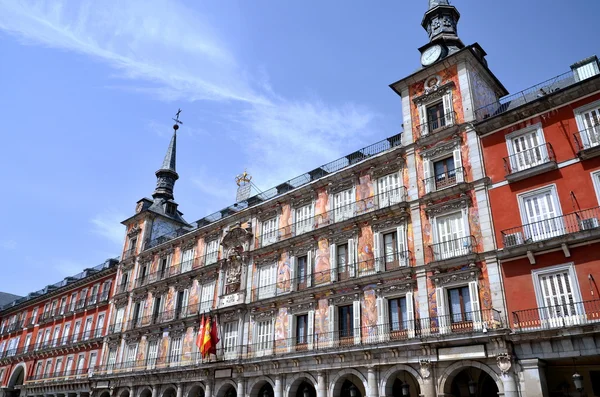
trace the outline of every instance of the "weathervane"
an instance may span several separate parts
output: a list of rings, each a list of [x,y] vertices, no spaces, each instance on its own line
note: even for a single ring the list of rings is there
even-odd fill
[[[176,113],[176,118],[174,118],[172,119],[176,122],[175,123],[173,127],[173,128],[176,132],[179,128],[179,125],[182,124],[183,124],[182,121],[179,120],[179,116],[182,111],[183,110],[179,109],[178,110]]]
[[[244,172],[236,177],[236,182],[238,186],[245,185],[249,183],[251,181],[252,177],[252,176],[249,175],[245,169]]]

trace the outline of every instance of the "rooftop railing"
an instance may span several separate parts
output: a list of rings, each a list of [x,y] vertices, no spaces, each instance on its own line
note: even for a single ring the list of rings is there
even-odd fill
[[[567,234],[585,231],[599,230],[600,222],[600,207],[576,211],[568,214],[549,218],[504,230],[501,232],[503,240],[503,245],[508,248],[555,238]]]
[[[539,166],[550,162],[557,161],[551,143],[546,143],[529,149],[524,150],[504,158],[504,167],[507,175],[512,174]]]
[[[406,188],[401,186],[345,205],[302,219],[283,227],[273,230],[264,232],[257,236],[257,249],[271,244],[310,232],[335,223],[344,221],[379,209],[385,208],[406,201]]]
[[[560,303],[555,305],[517,311],[513,312],[513,322],[512,327],[515,332],[522,332],[543,330],[585,325],[591,323],[596,323],[600,321],[600,300],[595,300],[576,302],[569,300],[565,296]]]

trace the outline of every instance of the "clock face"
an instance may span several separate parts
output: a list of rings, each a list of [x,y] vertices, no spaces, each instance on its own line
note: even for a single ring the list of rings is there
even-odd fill
[[[433,45],[435,46],[430,47],[422,53],[421,59],[422,65],[426,66],[430,65],[439,59],[442,53],[442,47],[439,45]]]

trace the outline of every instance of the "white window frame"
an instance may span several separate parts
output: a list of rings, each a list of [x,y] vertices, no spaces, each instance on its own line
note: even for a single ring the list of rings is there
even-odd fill
[[[258,268],[258,290],[257,299],[264,299],[274,297],[276,292],[277,272],[277,263],[273,262],[268,264],[262,265]]]
[[[211,310],[214,302],[214,296],[216,285],[216,281],[212,281],[201,286],[200,303],[200,307],[199,309],[202,314]]]
[[[596,170],[598,171],[591,172],[591,176],[593,185],[596,193],[597,199],[599,205],[600,207],[600,170]]]
[[[152,369],[155,367],[158,356],[158,354],[159,340],[155,339],[148,342],[147,352],[146,357],[146,364],[148,369]]]
[[[94,320],[93,316],[87,316],[84,325],[82,340],[87,340],[91,338],[93,334],[92,335],[93,327],[93,320]],[[88,323],[89,325],[89,330],[88,327]]]
[[[136,342],[131,343],[126,345],[125,354],[123,360],[124,363],[127,368],[130,368],[135,366],[135,361],[139,344]]]
[[[443,243],[440,239],[438,227],[441,218],[446,218],[460,213],[461,214],[463,229],[463,235],[457,238],[458,239],[449,240],[449,242],[454,241],[456,242],[451,250],[444,249],[442,255],[433,259],[438,260],[442,260],[464,255],[469,251],[459,246],[461,238],[464,242],[470,241],[467,239],[470,234],[470,229],[468,219],[468,208],[464,208],[457,211],[453,211],[437,215],[432,218],[433,242],[436,246],[440,247],[439,244]]]
[[[401,169],[394,172],[381,176],[376,180],[375,187],[375,192],[377,199],[378,208],[384,208],[404,201],[405,197],[404,198],[403,183],[402,171]],[[389,179],[396,177],[396,186],[393,188],[394,183],[390,183]]]
[[[60,340],[59,335],[60,335],[61,327],[60,325],[56,326],[55,325],[52,336],[52,346],[55,347],[59,344]]]
[[[288,314],[288,327],[287,331],[288,351],[292,352],[296,350],[297,342],[297,320],[298,316],[307,316],[307,321],[306,328],[307,326],[306,339],[306,350],[313,350],[314,346],[314,310],[308,310],[308,311],[297,313],[292,314]]]
[[[63,331],[61,339],[61,344],[64,345],[68,343],[69,334],[71,329],[71,322],[68,322],[64,324],[64,326]]]
[[[117,347],[112,347],[114,348],[109,348],[107,356],[107,372],[110,373],[112,372],[114,366],[115,366],[117,358]]]
[[[98,314],[96,327],[95,328],[95,333],[94,337],[97,338],[102,337],[103,331],[104,325],[105,327],[106,316],[106,312],[102,312]]]
[[[182,253],[181,266],[181,273],[185,273],[191,271],[193,266],[193,262],[195,257],[195,247],[193,247],[185,250],[184,249]]]
[[[90,352],[88,362],[88,376],[92,376],[93,374],[98,361],[98,351],[96,350]]]
[[[64,359],[62,356],[57,358],[56,357],[56,362],[54,368],[54,374],[58,375],[61,372]]]
[[[577,81],[582,81],[586,79],[590,78],[600,73],[598,64],[598,60],[595,58],[589,62],[581,64],[578,64],[578,66],[572,68],[573,73]]]
[[[24,343],[24,352],[26,352],[29,350],[29,346],[31,345],[32,334],[30,332],[28,335],[27,333]],[[1,350],[0,352],[1,354]]]
[[[224,359],[232,359],[237,357],[238,330],[239,322],[236,320],[232,321],[226,322],[223,325],[223,343]]]
[[[294,235],[299,235],[313,230],[315,221],[315,216],[314,201],[310,203],[293,209],[294,223],[293,221],[294,229]]]
[[[538,309],[539,311],[540,325],[546,328],[557,328],[585,323],[586,321],[586,314],[581,302],[583,302],[579,283],[573,262],[532,270],[532,276]],[[574,313],[568,316],[560,315],[554,315],[550,314],[548,309],[544,310],[547,306],[544,300],[543,295],[540,276],[550,275],[568,272],[570,279],[570,285],[574,303]]]
[[[333,222],[340,222],[351,218],[356,215],[356,187],[352,186],[351,188],[340,191],[333,194],[331,205],[333,210]],[[349,195],[349,201],[347,202],[342,200],[344,194]]]
[[[85,368],[85,353],[82,353],[77,356],[76,371],[76,373],[77,377],[81,377],[83,375],[83,371]],[[80,364],[81,362],[81,366]]]
[[[565,229],[562,220],[562,208],[555,183],[518,194],[517,197],[524,234],[523,238],[526,240],[541,241],[564,234]],[[552,221],[546,220],[531,222],[528,217],[525,201],[529,197],[542,195],[550,192],[555,210],[555,214]],[[542,232],[538,232],[537,228],[541,226],[553,226],[557,227],[555,231]],[[535,228],[529,226],[525,227],[525,225],[530,225],[532,224],[536,224]]]
[[[183,339],[181,335],[170,339],[169,354],[169,363],[172,367],[178,365],[181,360],[182,352],[182,343]]]
[[[260,356],[271,355],[274,343],[274,325],[275,319],[267,319],[269,320],[258,321],[254,321],[254,329],[252,334],[254,343],[255,351],[255,356],[260,357]]]
[[[340,342],[339,321],[339,307],[349,305],[340,305],[330,304],[328,308],[329,328],[330,342],[332,347],[338,346]],[[357,345],[361,343],[361,311],[362,307],[361,300],[352,300],[353,328],[353,342]]]
[[[276,216],[265,220],[260,223],[261,227],[261,246],[263,247],[274,243],[278,241],[279,217],[280,216]]]
[[[436,96],[418,105],[420,129],[420,135],[425,136],[432,132],[429,126],[429,121],[427,115],[427,109],[433,105],[442,102],[444,110],[445,122],[444,128],[447,128],[454,125],[454,108],[452,98],[452,90],[448,88],[446,92],[442,97]]]
[[[291,284],[290,291],[296,291],[299,283],[299,279],[298,260],[299,257],[306,257],[305,270],[306,289],[312,287],[312,270],[313,252],[309,249],[305,255],[294,256],[290,256],[290,266],[291,272],[290,276]]]
[[[482,320],[481,305],[479,297],[479,284],[478,280],[473,280],[468,282],[461,281],[451,282],[441,287],[436,287],[436,301],[438,325],[438,330],[440,334],[446,334],[452,332],[451,310],[448,295],[448,290],[467,286],[469,290],[470,298],[473,328],[476,332],[484,329],[484,323]]]
[[[65,367],[65,375],[69,376],[70,375],[72,374],[73,368],[72,369],[75,357],[74,356],[74,355],[69,355],[66,360]]]
[[[426,152],[423,156],[423,160],[422,164],[423,170],[423,176],[425,188],[425,194],[427,194],[443,190],[456,185],[456,184],[464,182],[464,172],[462,160],[461,146],[460,142],[456,142],[454,148],[434,156],[430,156]],[[444,160],[449,158],[453,160],[455,168],[455,183],[442,187],[439,190],[436,185],[434,164],[438,161]]]
[[[123,330],[125,311],[125,307],[121,307],[116,310],[115,317],[114,328],[114,332],[120,332]]]
[[[215,263],[218,261],[219,244],[218,239],[214,239],[207,241],[205,244],[205,266],[208,265]]]
[[[509,156],[509,162],[511,169],[511,173],[514,173],[532,168],[539,165],[546,163],[549,158],[549,155],[541,122],[540,123],[536,123],[509,134],[505,135],[505,139]],[[524,166],[520,166],[518,162],[516,162],[517,154],[514,149],[513,139],[534,133],[535,133],[539,149],[540,159],[535,160]],[[521,156],[522,160],[530,161],[529,158],[531,154]],[[527,149],[531,151],[533,148]]]
[[[74,343],[78,342],[78,335],[81,331],[81,328],[82,320],[77,320],[74,325],[73,329],[72,338],[71,342]]]
[[[376,232],[373,233],[373,251],[375,263],[375,271],[380,272],[385,271],[386,259],[384,235],[391,233],[396,232],[397,243],[396,252],[398,256],[398,261],[399,267],[405,267],[409,265],[407,225],[408,224],[402,222],[395,227]]]
[[[595,101],[585,105],[578,108],[574,109],[574,113],[576,122],[578,129],[579,134],[582,141],[583,148],[586,149],[600,145],[600,125],[594,127],[593,136],[590,137],[589,133],[589,127],[586,127],[585,122],[583,117],[583,113],[589,112],[593,110],[597,110],[600,114],[600,101]]]

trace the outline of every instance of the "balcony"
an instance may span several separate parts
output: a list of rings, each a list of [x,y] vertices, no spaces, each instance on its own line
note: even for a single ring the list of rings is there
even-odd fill
[[[447,195],[453,195],[461,192],[465,190],[466,174],[465,170],[462,166],[446,173],[442,173],[422,180],[425,187],[425,193],[432,201]]]
[[[580,131],[574,134],[574,138],[577,148],[579,157],[584,160],[600,156],[600,125]]]
[[[476,251],[477,243],[474,236],[467,236],[429,245],[429,247],[431,260],[428,265],[437,267],[442,265],[445,267],[473,262],[476,258]]]
[[[566,327],[582,326],[600,322],[600,300],[591,300],[593,301],[571,302],[566,302],[557,305],[517,311],[512,313],[513,321],[512,327],[514,332],[527,332],[554,329],[562,329]]]
[[[557,164],[554,152],[550,143],[546,143],[523,151],[504,158],[504,166],[506,173],[506,179],[509,183],[518,181],[553,170],[557,169]]]
[[[489,337],[490,333],[506,329],[504,322],[498,310],[491,309],[472,312],[468,312],[459,317],[452,315],[410,320],[405,322],[372,326],[365,326],[332,332],[301,335],[293,338],[264,340],[259,343],[235,344],[223,348],[222,341],[216,349],[216,354],[204,359],[197,353],[164,356],[104,365],[94,370],[93,376],[115,375],[120,373],[137,372],[143,373],[152,370],[168,369],[174,367],[190,367],[205,363],[236,361],[250,361],[299,354],[306,355],[310,352],[317,354],[332,350],[349,350],[387,347],[409,343],[415,343],[431,338],[438,340],[443,336],[464,335],[470,338]]]
[[[281,241],[312,232],[313,231],[336,223],[343,222],[356,217],[382,209],[391,207],[395,205],[406,203],[406,187],[399,187],[367,198],[350,203],[296,222],[290,225],[274,230],[266,232],[261,235],[257,236],[257,248],[265,247]]]
[[[563,244],[575,242],[580,242],[600,236],[600,207],[592,208],[578,211],[564,215],[543,220],[504,230],[501,233],[505,250],[499,252],[499,257],[506,257],[534,250],[541,250],[559,246]]]
[[[113,324],[109,326],[107,334],[113,334],[156,325],[192,317],[198,314],[200,305],[191,305],[180,308],[181,309],[167,310],[153,314],[132,319],[132,320]]]
[[[70,370],[48,373],[50,374],[35,374],[28,377],[27,383],[45,383],[65,381],[70,381],[74,379],[78,379],[87,378],[92,373],[91,369],[85,368],[84,369]]]
[[[136,254],[136,248],[134,247],[129,249],[124,252],[122,260],[124,261],[135,256]]]
[[[3,331],[0,335],[8,334],[14,332],[18,330],[22,330],[24,325],[24,321],[22,320],[18,320],[8,325]]]
[[[155,272],[138,277],[135,281],[135,287],[137,288],[149,285],[156,282],[172,277],[189,272],[197,268],[199,262],[199,258],[195,258],[195,259],[182,262],[173,265],[167,268],[159,270]]]
[[[437,118],[430,118],[427,122],[420,124],[415,127],[417,134],[414,134],[419,137],[416,141],[418,145],[423,146],[452,135],[458,130],[458,126],[456,123],[456,112],[450,111]]]

